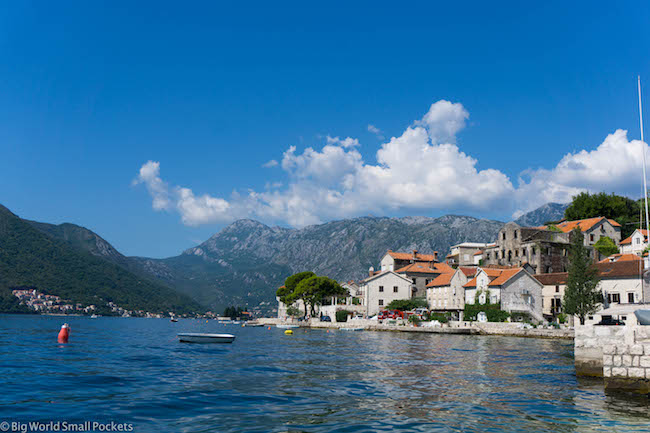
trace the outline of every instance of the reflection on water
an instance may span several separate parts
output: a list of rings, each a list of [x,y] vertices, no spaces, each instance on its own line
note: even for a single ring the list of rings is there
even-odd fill
[[[113,421],[134,423],[137,431],[206,431],[235,432],[300,431],[319,432],[412,431],[607,432],[650,431],[650,404],[647,397],[604,394],[601,380],[577,381],[573,370],[572,342],[515,338],[376,332],[326,332],[322,330],[296,330],[293,336],[285,336],[282,330],[219,325],[215,322],[183,320],[175,324],[165,320],[103,318],[92,320],[85,318],[66,319],[73,329],[69,346],[55,344],[61,318],[0,316],[0,360],[3,372],[0,382],[0,419],[19,420]],[[238,335],[234,345],[191,345],[177,343],[175,333],[183,331],[226,331]]]

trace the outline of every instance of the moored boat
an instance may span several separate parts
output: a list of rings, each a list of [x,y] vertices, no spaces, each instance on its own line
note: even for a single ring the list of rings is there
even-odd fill
[[[339,329],[342,331],[363,331],[364,329],[365,328],[357,327],[343,327]]]
[[[299,325],[293,324],[279,324],[275,326],[277,327],[275,328],[284,329],[299,328]]]
[[[264,324],[257,322],[245,322],[244,325],[246,327],[263,327],[264,325]]]
[[[219,334],[197,333],[179,333],[178,336],[180,342],[193,343],[231,343],[235,340],[235,336],[231,334]]]

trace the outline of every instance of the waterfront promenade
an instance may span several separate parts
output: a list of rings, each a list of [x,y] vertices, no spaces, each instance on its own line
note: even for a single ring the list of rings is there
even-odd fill
[[[545,327],[531,328],[525,327],[520,323],[495,323],[489,322],[485,323],[473,322],[453,322],[439,326],[418,326],[395,324],[379,323],[373,320],[357,320],[346,322],[322,322],[317,319],[312,319],[305,322],[289,321],[273,318],[265,318],[258,321],[269,326],[273,326],[285,324],[292,324],[307,328],[317,328],[337,330],[343,328],[349,328],[362,329],[368,331],[405,332],[467,335],[497,335],[535,338],[574,339],[574,330],[570,328],[562,328],[558,329]]]

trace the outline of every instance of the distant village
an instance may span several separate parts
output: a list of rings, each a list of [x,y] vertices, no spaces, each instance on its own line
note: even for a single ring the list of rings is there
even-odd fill
[[[397,300],[424,300],[430,311],[444,314],[452,320],[462,321],[466,304],[496,304],[514,320],[538,323],[565,321],[562,304],[568,276],[569,252],[574,229],[579,229],[583,235],[585,244],[597,269],[604,301],[603,307],[622,304],[635,304],[650,300],[650,290],[642,284],[642,274],[647,258],[648,235],[646,230],[637,230],[628,238],[621,240],[621,226],[616,221],[602,217],[573,221],[563,221],[549,226],[523,227],[511,221],[502,227],[493,243],[479,243],[465,242],[452,246],[449,254],[443,259],[437,253],[423,254],[416,250],[399,252],[388,250],[382,258],[377,269],[371,267],[366,278],[360,281],[350,281],[341,285],[350,293],[348,297],[331,299],[330,305],[319,305],[318,316],[333,318],[337,311],[344,310],[359,318],[383,318],[390,303]],[[604,257],[594,246],[603,237],[609,237],[619,249],[619,253]],[[289,318],[287,307],[278,299],[278,318],[284,320]],[[297,302],[292,307],[305,315],[304,306]]]

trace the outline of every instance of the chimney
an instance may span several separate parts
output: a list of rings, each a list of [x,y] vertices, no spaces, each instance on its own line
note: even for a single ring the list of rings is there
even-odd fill
[[[438,253],[439,252],[435,251],[433,252],[434,260],[434,261],[438,262]]]
[[[374,274],[374,267],[371,266],[369,269],[369,277],[372,277]]]
[[[418,250],[415,250],[414,248],[413,253],[413,259],[414,261],[417,260],[417,256]]]

